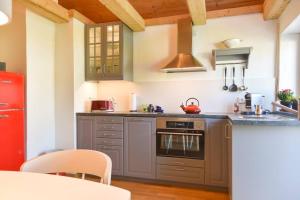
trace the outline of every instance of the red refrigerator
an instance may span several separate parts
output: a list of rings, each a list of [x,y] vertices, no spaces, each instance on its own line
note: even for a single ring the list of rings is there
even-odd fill
[[[12,73],[6,72],[0,72],[0,170],[18,170],[25,159],[25,145],[24,122],[24,76],[19,74]]]

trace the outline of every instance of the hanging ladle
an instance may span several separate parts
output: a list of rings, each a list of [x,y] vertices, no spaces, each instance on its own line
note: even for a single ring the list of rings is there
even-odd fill
[[[244,91],[248,89],[245,85],[245,67],[243,67],[243,69],[242,73],[243,71],[242,76],[242,83],[243,85],[239,87],[239,90]]]
[[[229,89],[230,92],[234,92],[238,91],[238,88],[236,84],[235,83],[235,67],[233,67],[233,82],[231,86],[230,85]]]
[[[225,76],[225,86],[224,84],[223,88],[224,91],[228,90],[228,87],[226,82],[227,76],[227,65],[224,70]]]

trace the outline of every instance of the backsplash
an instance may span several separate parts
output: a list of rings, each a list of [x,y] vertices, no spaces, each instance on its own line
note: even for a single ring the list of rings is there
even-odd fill
[[[133,92],[137,94],[137,101],[139,108],[143,105],[150,104],[158,105],[162,106],[165,112],[177,113],[181,113],[182,111],[180,107],[181,103],[185,103],[188,98],[193,97],[198,98],[203,112],[233,112],[233,103],[237,97],[244,97],[245,92],[230,93],[222,90],[223,81],[217,80],[200,80],[196,81],[170,81],[148,82],[137,82],[135,83],[123,81],[108,81],[100,82],[98,86],[98,94],[99,99],[107,99],[114,98],[116,102],[116,111],[129,111],[130,99],[130,94]],[[251,79],[246,81],[249,87],[248,92],[262,93],[266,96],[265,107],[271,109],[271,102],[274,98],[274,90],[270,90],[275,83],[275,79]]]

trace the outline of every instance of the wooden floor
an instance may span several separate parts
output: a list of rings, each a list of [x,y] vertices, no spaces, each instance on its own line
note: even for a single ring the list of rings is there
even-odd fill
[[[153,184],[149,183],[143,183],[127,181],[113,180],[112,185],[123,188],[129,190],[132,194],[132,200],[229,200],[227,193],[221,192],[217,192],[199,189],[170,186]]]

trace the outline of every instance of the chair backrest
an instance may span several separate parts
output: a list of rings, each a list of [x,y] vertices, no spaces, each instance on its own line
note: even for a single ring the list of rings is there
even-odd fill
[[[78,173],[94,175],[100,177],[102,183],[110,185],[111,181],[112,162],[109,156],[101,152],[90,150],[62,150],[64,151],[59,151],[45,154],[41,156],[35,158],[24,163],[23,164],[20,169],[21,171],[41,173],[57,173],[62,172],[74,174]]]

